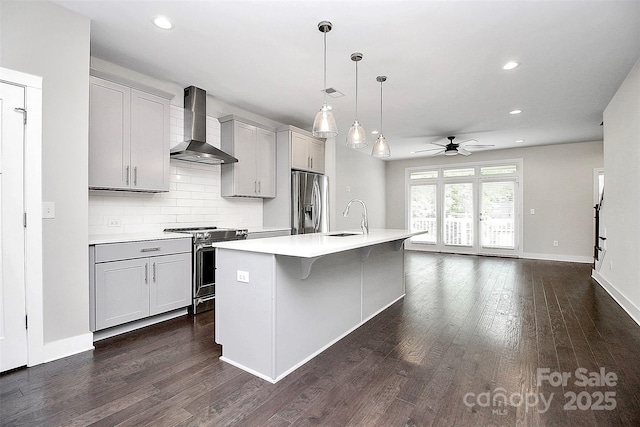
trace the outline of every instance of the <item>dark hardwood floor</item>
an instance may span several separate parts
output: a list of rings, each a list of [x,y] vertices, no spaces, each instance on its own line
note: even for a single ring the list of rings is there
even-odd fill
[[[479,426],[538,426],[640,425],[640,329],[590,276],[590,265],[582,264],[406,252],[407,296],[274,386],[219,360],[220,347],[213,342],[213,313],[177,319],[96,343],[96,350],[31,368],[0,375],[0,425],[5,426],[113,426],[117,425],[190,426],[287,426],[291,425],[354,426],[419,426],[438,425]],[[564,385],[555,382],[564,372],[570,375]],[[591,382],[582,384],[580,367]],[[603,369],[606,381],[597,379]]]

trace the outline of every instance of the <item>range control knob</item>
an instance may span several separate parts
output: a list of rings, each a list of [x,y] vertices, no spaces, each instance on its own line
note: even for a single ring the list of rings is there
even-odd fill
[[[211,237],[211,236],[210,232],[204,232],[202,235],[202,239],[207,240]]]

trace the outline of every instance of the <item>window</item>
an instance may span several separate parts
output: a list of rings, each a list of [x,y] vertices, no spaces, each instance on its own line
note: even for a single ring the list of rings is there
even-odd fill
[[[426,171],[414,172],[410,174],[410,178],[411,180],[432,179],[438,178],[439,174],[439,170],[433,170],[429,171]]]
[[[511,165],[491,166],[481,167],[480,170],[481,175],[496,175],[509,174],[513,174],[517,172],[517,166],[514,164],[510,164]]]
[[[422,184],[411,186],[410,205],[410,229],[413,231],[426,231],[427,233],[416,236],[412,238],[412,243],[424,243],[435,244],[437,241],[437,225],[436,221],[437,207],[437,184]]]
[[[445,178],[456,177],[464,177],[471,176],[475,175],[475,168],[465,168],[463,169],[452,169],[444,170],[443,173],[443,177]]]

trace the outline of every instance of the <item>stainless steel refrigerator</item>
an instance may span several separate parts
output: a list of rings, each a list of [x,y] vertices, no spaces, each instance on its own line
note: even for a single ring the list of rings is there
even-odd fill
[[[298,171],[292,171],[292,222],[291,226],[292,230],[292,234],[301,234],[323,232],[329,232],[329,212],[328,205],[329,201],[328,192],[328,177],[321,174]]]

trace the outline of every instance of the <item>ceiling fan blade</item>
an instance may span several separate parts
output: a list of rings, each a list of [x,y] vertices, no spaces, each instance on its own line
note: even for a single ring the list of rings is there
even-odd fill
[[[411,153],[414,154],[431,151],[444,151],[444,148],[435,148],[431,149],[428,149],[412,151]]]
[[[484,148],[493,147],[496,145],[488,144],[474,144],[472,145],[466,145],[465,148]]]
[[[461,147],[458,147],[457,152],[462,155],[467,156],[473,153]]]
[[[470,139],[457,143],[459,145],[465,144],[469,142],[477,142],[475,143],[479,142],[475,139]]]
[[[431,142],[431,144],[436,145],[442,147],[446,147],[447,145],[447,143]]]
[[[428,157],[432,157],[442,155],[445,151],[444,147],[443,149],[438,151],[438,152],[431,154],[428,155]]]

